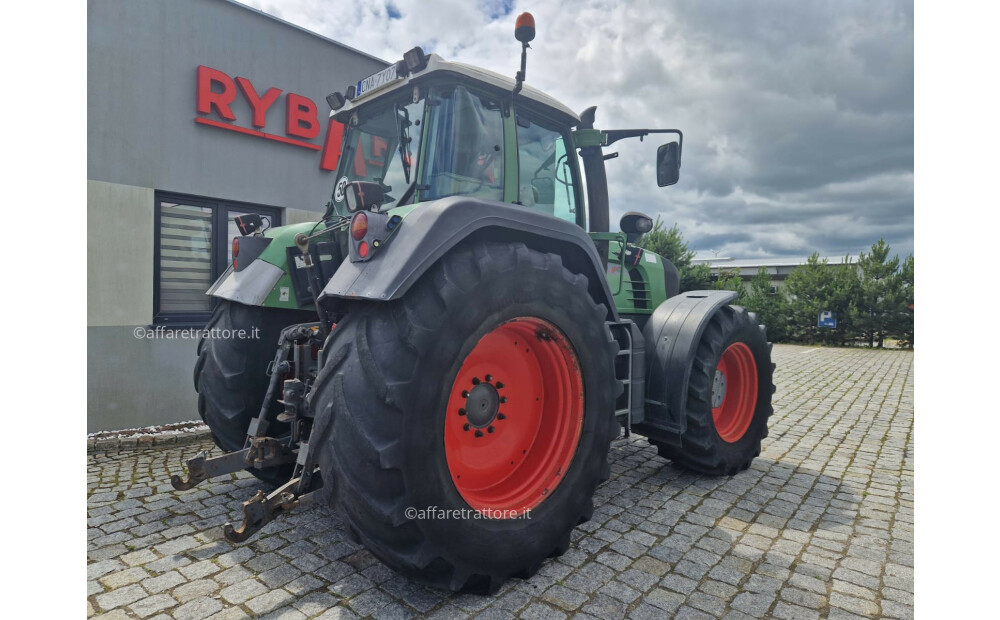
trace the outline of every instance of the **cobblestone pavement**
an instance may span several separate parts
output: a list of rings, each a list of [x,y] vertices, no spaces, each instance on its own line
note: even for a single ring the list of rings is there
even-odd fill
[[[221,523],[239,518],[238,504],[254,494],[257,482],[245,473],[179,494],[169,486],[168,473],[180,473],[182,463],[209,443],[88,455],[88,617],[185,619],[263,616],[286,619],[375,617],[586,618],[798,618],[913,617],[913,353],[777,346],[775,412],[762,454],[749,470],[730,478],[711,479],[684,473],[659,457],[643,438],[620,439],[611,446],[612,478],[597,490],[595,518],[575,530],[571,548],[562,558],[548,561],[530,581],[511,580],[496,596],[450,595],[411,583],[344,538],[341,523],[324,508],[313,508],[273,522],[248,544],[233,547],[222,538]]]

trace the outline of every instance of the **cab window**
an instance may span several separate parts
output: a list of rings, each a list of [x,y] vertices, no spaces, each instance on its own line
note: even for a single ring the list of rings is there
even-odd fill
[[[523,205],[571,222],[576,222],[576,198],[571,167],[567,153],[565,138],[559,131],[549,129],[538,124],[523,115],[517,115],[517,130],[519,173],[519,202]]]
[[[425,136],[427,143],[420,200],[429,200],[458,195],[499,201],[503,199],[504,177],[503,160],[503,123],[500,104],[459,85],[449,91],[439,90],[432,92],[433,110]]]

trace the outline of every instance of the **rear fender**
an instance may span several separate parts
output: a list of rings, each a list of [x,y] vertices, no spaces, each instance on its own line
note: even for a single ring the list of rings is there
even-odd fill
[[[368,261],[344,261],[325,287],[319,301],[335,309],[340,300],[360,300],[385,301],[401,298],[414,283],[448,252],[460,243],[469,240],[522,242],[536,250],[558,254],[567,268],[588,278],[590,294],[596,302],[604,304],[608,309],[608,320],[617,320],[617,311],[595,245],[583,229],[572,223],[521,206],[466,197],[451,197],[418,206],[408,213],[396,230],[377,248]]]
[[[686,429],[686,402],[691,370],[697,349],[707,324],[718,309],[736,299],[737,293],[730,291],[691,291],[677,295],[660,304],[649,319],[643,331],[646,350],[647,369],[646,374],[645,424],[652,426],[663,434],[657,433],[657,439],[671,441],[680,439]]]

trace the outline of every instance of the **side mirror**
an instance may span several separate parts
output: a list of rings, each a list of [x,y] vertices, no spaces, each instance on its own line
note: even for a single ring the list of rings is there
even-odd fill
[[[248,236],[254,234],[256,231],[263,230],[263,224],[261,216],[258,214],[243,214],[245,215],[236,216],[234,220],[241,235]]]
[[[679,142],[672,142],[659,146],[657,153],[656,169],[657,171],[657,182],[659,187],[669,186],[677,183],[679,179],[680,157],[681,159],[680,146]]]
[[[642,235],[652,230],[653,226],[653,220],[647,215],[637,212],[628,212],[621,217],[620,224],[620,228],[622,232],[626,233],[627,240],[632,243],[638,242]]]
[[[347,184],[344,192],[348,210],[352,212],[363,210],[369,210],[373,207],[381,204],[384,200],[384,191],[381,185],[377,183],[357,181]]]

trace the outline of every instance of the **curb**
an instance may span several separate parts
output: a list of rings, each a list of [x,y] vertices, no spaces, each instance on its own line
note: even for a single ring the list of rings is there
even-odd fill
[[[117,452],[135,450],[161,446],[191,444],[211,438],[211,433],[207,426],[203,428],[198,428],[181,432],[175,431],[168,431],[137,436],[87,437],[87,454],[97,452]]]

